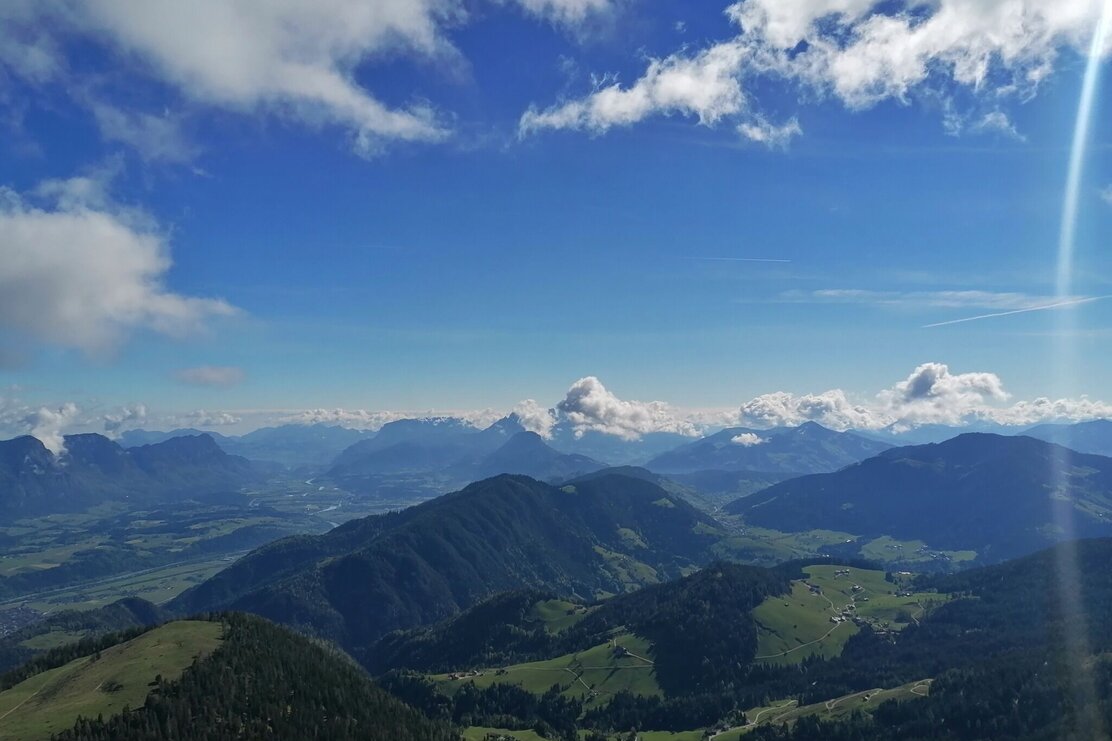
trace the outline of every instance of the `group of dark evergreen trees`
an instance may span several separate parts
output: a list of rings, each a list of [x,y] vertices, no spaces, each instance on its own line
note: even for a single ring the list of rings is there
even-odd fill
[[[458,734],[450,724],[424,716],[374,684],[364,671],[344,654],[253,616],[234,613],[201,617],[223,623],[223,640],[216,650],[187,669],[177,681],[155,680],[143,706],[106,718],[80,718],[72,729],[57,736],[58,741],[220,741],[231,739],[409,741],[456,741]],[[6,676],[0,687],[10,686],[33,674],[141,634],[141,628],[52,651],[28,666]]]

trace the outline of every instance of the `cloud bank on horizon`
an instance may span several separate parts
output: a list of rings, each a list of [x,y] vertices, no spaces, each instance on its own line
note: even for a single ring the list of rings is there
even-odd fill
[[[812,421],[834,430],[888,431],[898,435],[928,424],[958,428],[979,424],[1018,428],[1046,422],[1078,422],[1112,417],[1112,403],[1086,398],[1014,400],[998,375],[990,372],[953,373],[945,363],[929,362],[916,367],[907,377],[876,393],[871,399],[857,399],[841,388],[803,395],[780,391],[760,395],[732,409],[688,410],[660,401],[622,400],[593,375],[574,382],[561,401],[549,408],[529,398],[509,410],[437,411],[373,411],[358,409],[319,409],[283,412],[242,410],[235,412],[197,410],[185,413],[151,414],[145,404],[134,404],[104,412],[87,411],[74,402],[35,407],[0,396],[0,435],[31,434],[56,452],[64,447],[62,436],[68,432],[96,430],[114,437],[125,430],[142,427],[181,428],[222,428],[248,423],[253,427],[283,424],[305,425],[322,424],[374,431],[393,421],[416,418],[456,417],[480,430],[510,414],[525,428],[549,440],[562,429],[578,437],[592,432],[634,442],[646,435],[664,433],[693,438],[723,428],[740,426],[758,429],[798,426]],[[766,442],[756,433],[741,433],[732,439],[737,445],[752,446]]]

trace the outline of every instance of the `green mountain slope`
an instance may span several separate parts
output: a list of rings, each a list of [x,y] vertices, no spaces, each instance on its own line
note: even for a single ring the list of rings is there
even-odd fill
[[[678,577],[687,569],[710,560],[710,549],[722,536],[715,522],[683,501],[647,481],[620,476],[599,476],[557,488],[524,477],[498,476],[399,513],[352,522],[323,536],[280,541],[253,553],[213,579],[183,594],[169,606],[186,614],[199,610],[228,607],[250,611],[337,641],[359,655],[376,640],[394,629],[414,627],[444,619],[498,592],[532,586],[588,599]]]
[[[717,562],[685,578],[614,597],[592,606],[580,608],[581,616],[563,630],[554,631],[537,608],[549,603],[550,597],[537,591],[519,591],[497,597],[437,626],[387,636],[369,652],[367,664],[375,671],[405,669],[435,672],[542,661],[592,650],[605,658],[616,647],[605,644],[629,633],[643,640],[652,656],[647,661],[654,684],[671,696],[695,693],[730,684],[744,674],[755,656],[758,643],[757,626],[750,613],[768,597],[789,591],[789,576],[798,568],[766,569]],[[492,681],[518,682],[512,670],[501,680]],[[552,676],[542,691],[561,678]],[[647,669],[644,663],[632,662],[635,669]],[[600,663],[584,660],[587,665]]]
[[[211,619],[172,622],[100,650],[19,679],[18,683],[0,681],[0,738],[32,739],[53,736],[59,739],[172,739],[259,738],[282,739],[380,739],[384,741],[445,741],[459,737],[448,724],[431,721],[378,688],[346,656],[252,616],[229,614]]]
[[[167,624],[121,643],[75,659],[55,668],[40,672],[0,692],[0,739],[45,739],[71,728],[79,717],[110,716],[143,703],[156,677],[173,682],[194,660],[210,654],[221,642],[222,630],[218,623],[198,621],[182,621]]]
[[[1065,536],[1056,523],[1063,510],[1071,514],[1077,536],[1098,536],[1112,533],[1112,459],[1076,453],[1032,438],[968,433],[943,443],[894,449],[834,473],[808,476],[786,481],[728,505],[727,511],[743,516],[748,523],[790,532],[822,527],[869,537],[889,535],[901,540],[923,540],[935,548],[978,551],[983,560],[996,561],[1042,548]],[[1054,475],[1060,464],[1069,486],[1060,490]]]
[[[90,646],[95,639],[106,634],[157,624],[166,620],[171,616],[159,607],[144,600],[135,598],[126,598],[94,610],[67,610],[50,615],[39,621],[0,638],[0,673],[6,672],[53,648],[82,640],[87,641]]]

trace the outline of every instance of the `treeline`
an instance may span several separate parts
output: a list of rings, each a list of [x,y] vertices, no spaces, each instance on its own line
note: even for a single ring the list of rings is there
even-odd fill
[[[918,738],[963,741],[990,738],[1036,739],[1096,737],[1092,729],[1112,730],[1112,667],[1099,657],[1112,648],[1112,539],[1072,544],[1002,565],[951,576],[925,578],[919,586],[957,594],[959,598],[937,608],[919,625],[908,626],[897,638],[877,635],[866,626],[850,639],[836,659],[811,658],[787,667],[732,660],[748,655],[745,606],[773,583],[692,578],[610,601],[565,633],[549,638],[550,648],[570,645],[604,627],[623,624],[654,640],[658,682],[666,689],[663,698],[618,694],[605,704],[585,711],[575,722],[580,729],[607,733],[646,730],[678,731],[710,726],[724,720],[742,724],[744,710],[788,698],[803,706],[878,687],[894,687],[934,677],[930,697],[883,704],[878,710],[834,723],[803,719],[790,728],[760,728],[757,739],[862,739]],[[482,694],[484,714],[513,716],[499,727],[524,728],[541,721],[535,710],[507,695]],[[461,719],[463,711],[430,684],[407,688],[409,701],[442,717]],[[726,627],[712,613],[720,606],[738,622]],[[799,571],[799,563],[780,568],[774,578],[788,578]],[[1078,590],[1062,590],[1070,576],[1078,578]],[[667,676],[670,671],[692,683],[684,687]],[[402,682],[395,678],[386,683],[395,691]],[[716,566],[701,573],[714,575]]]
[[[58,741],[156,741],[162,739],[179,741],[257,738],[303,740],[455,741],[459,736],[448,723],[429,719],[373,684],[363,671],[338,652],[255,617],[239,614],[209,616],[224,623],[224,639],[216,651],[187,669],[176,682],[157,681],[143,707],[103,719],[79,719],[73,729],[57,736]]]
[[[534,605],[552,596],[536,590],[524,590],[497,596],[449,621],[430,628],[393,634],[380,641],[366,657],[370,670],[377,673],[393,669],[410,669],[432,673],[479,666],[496,666],[544,659],[583,650],[607,641],[616,629],[624,628],[653,642],[657,681],[668,696],[695,694],[739,682],[746,674],[757,647],[757,628],[749,613],[767,597],[790,590],[790,579],[802,577],[799,564],[773,570],[718,562],[684,579],[646,588],[605,601],[569,629],[552,635],[530,615]]]
[[[82,649],[94,644],[88,639],[97,639],[102,636],[145,626],[153,626],[168,619],[169,615],[156,605],[138,598],[126,598],[93,610],[66,610],[49,616],[0,639],[0,672],[9,671],[16,667],[26,670],[23,666],[37,656],[49,662],[56,660],[43,657],[44,652],[21,645],[29,639],[55,631],[88,634]],[[65,646],[54,650],[60,655],[68,655],[71,646]],[[96,649],[88,649],[87,654]]]
[[[533,730],[547,739],[558,739],[562,741],[576,741],[583,709],[581,700],[560,694],[568,689],[567,685],[555,684],[545,693],[535,694],[509,684],[496,684],[480,689],[472,683],[463,683],[451,697],[440,692],[432,681],[425,676],[409,672],[392,672],[378,679],[383,688],[413,707],[419,708],[426,716],[464,727],[477,726],[504,728],[511,730]]]

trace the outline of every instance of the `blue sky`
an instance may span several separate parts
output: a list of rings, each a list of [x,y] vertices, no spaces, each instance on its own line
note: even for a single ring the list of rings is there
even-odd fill
[[[908,11],[899,1],[689,3],[636,0],[384,1],[378,17],[365,17],[355,2],[244,4],[239,17],[218,18],[220,3],[122,14],[109,3],[71,4],[52,0],[0,9],[0,181],[7,197],[0,307],[0,427],[13,434],[69,401],[78,409],[50,423],[93,428],[125,407],[146,409],[126,424],[160,426],[183,421],[233,421],[237,430],[306,410],[507,410],[527,397],[552,407],[580,377],[595,376],[622,399],[662,399],[681,410],[734,410],[760,394],[841,391],[869,409],[924,362],[946,363],[952,375],[994,373],[1008,396],[979,393],[958,414],[1040,398],[1112,400],[1112,354],[1107,352],[1112,300],[928,328],[929,323],[1052,304],[1062,195],[1087,47],[1100,9],[1098,1],[1020,2],[1028,24],[999,40],[985,41],[978,24],[996,28],[1009,3],[938,0]],[[1112,295],[1106,240],[1112,221],[1108,127],[1112,96],[1099,94],[1082,189],[1074,299]],[[1076,351],[1072,379],[1063,383],[1049,362],[1066,330]],[[950,37],[929,25],[947,14],[967,25]],[[1078,419],[1106,408],[1065,404],[1062,415]],[[920,76],[904,52],[924,47]],[[873,35],[883,21],[905,34]]]

